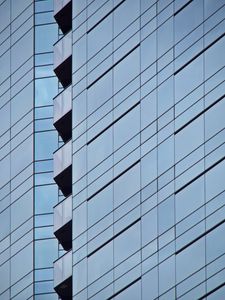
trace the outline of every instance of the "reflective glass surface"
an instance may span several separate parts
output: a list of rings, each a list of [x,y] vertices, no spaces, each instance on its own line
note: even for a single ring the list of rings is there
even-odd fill
[[[75,297],[82,299],[204,299],[225,293],[221,287],[224,250],[224,242],[215,242],[223,232],[224,198],[223,176],[224,172],[224,108],[224,56],[222,52],[224,41],[224,2],[218,1],[212,4],[209,0],[134,1],[130,0],[121,1],[112,0],[102,3],[95,1],[73,1],[73,54],[73,116],[73,197],[74,221],[73,247],[75,260],[76,286],[73,291]],[[80,280],[77,275],[81,265],[89,273]],[[214,249],[210,248],[213,240],[217,245]]]
[[[0,215],[0,299],[59,299],[54,287],[66,279],[65,292],[72,280],[71,299],[165,300],[172,299],[224,299],[224,216],[225,192],[224,185],[225,163],[225,109],[224,90],[225,58],[224,54],[225,4],[223,0],[104,0],[73,0],[69,1],[35,0],[0,0]],[[66,199],[52,178],[72,163],[72,194]],[[68,69],[64,69],[64,76],[73,75],[69,87],[65,91],[52,70],[72,53],[72,75]],[[72,249],[65,250],[53,233],[65,222],[68,226],[63,233],[72,245]],[[61,120],[63,128],[72,132],[71,140],[64,142],[52,124]],[[62,21],[71,23],[71,27],[64,35],[56,22]],[[54,10],[59,15],[54,19]]]

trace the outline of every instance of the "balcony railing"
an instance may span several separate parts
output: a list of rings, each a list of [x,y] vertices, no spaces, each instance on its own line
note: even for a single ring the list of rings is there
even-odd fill
[[[62,192],[66,198],[72,191],[72,145],[71,140],[65,144],[55,152],[53,156],[54,164],[54,179],[58,185]]]
[[[71,30],[70,32],[61,38],[54,46],[54,70],[58,78],[64,87],[68,86],[71,82],[72,78],[72,35]]]
[[[54,288],[57,293],[60,297],[62,299],[72,299],[72,251],[70,251],[54,262]]]
[[[71,30],[72,24],[72,0],[54,0],[54,16],[57,22],[63,33],[65,33]]]
[[[59,203],[54,207],[54,233],[65,250],[67,250],[71,249],[72,245],[72,196],[69,196]]]

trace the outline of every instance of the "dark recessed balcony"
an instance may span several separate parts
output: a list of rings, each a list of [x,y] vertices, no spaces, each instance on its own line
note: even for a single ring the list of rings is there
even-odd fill
[[[70,251],[54,262],[54,288],[55,290],[62,300],[67,300],[72,299],[72,251]]]
[[[54,164],[54,179],[57,184],[65,197],[69,196],[72,192],[72,145],[71,140],[65,144],[56,151],[55,151],[53,156]]]
[[[69,251],[72,247],[72,196],[69,196],[59,203],[54,207],[54,233],[57,238],[65,250]]]
[[[72,0],[54,0],[54,17],[59,26],[63,33],[65,33],[72,29]]]
[[[54,98],[54,125],[64,142],[65,142],[72,138],[72,97],[71,95],[72,89],[71,85],[68,87],[59,94]]]
[[[69,33],[62,37],[54,46],[54,71],[58,78],[64,88],[71,84],[72,80],[72,34],[70,31]]]

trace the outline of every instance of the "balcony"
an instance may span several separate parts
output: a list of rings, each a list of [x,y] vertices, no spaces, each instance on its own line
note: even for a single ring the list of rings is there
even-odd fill
[[[70,140],[56,151],[55,151],[53,156],[54,164],[54,179],[57,184],[65,197],[69,196],[72,192],[72,145],[71,140]]]
[[[62,300],[71,299],[72,299],[72,251],[70,251],[54,262],[54,288],[55,290]]]
[[[54,207],[54,233],[57,238],[65,250],[69,251],[72,247],[72,196],[69,196],[59,203]]]
[[[71,30],[70,32],[61,38],[54,46],[54,71],[64,88],[71,84],[72,80],[72,35]]]
[[[72,0],[54,0],[54,15],[55,19],[58,24],[60,28],[64,34],[70,30],[71,30],[72,26]]]
[[[70,86],[64,90],[54,98],[54,125],[57,130],[65,143],[67,141],[72,138],[72,94],[71,96],[72,91],[72,87]]]

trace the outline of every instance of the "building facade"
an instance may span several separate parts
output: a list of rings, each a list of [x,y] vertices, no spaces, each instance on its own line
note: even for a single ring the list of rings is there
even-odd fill
[[[0,5],[0,179],[0,300],[50,299],[103,300],[107,299],[126,300],[152,300],[195,299],[220,300],[225,298],[225,229],[225,180],[225,92],[225,0],[54,0],[1,0]]]
[[[8,0],[0,2],[0,120],[0,205],[0,300],[17,299],[59,299],[54,291],[53,276],[53,262],[62,250],[59,246],[53,232],[53,206],[59,201],[58,189],[53,179],[53,151],[58,148],[59,141],[57,133],[53,125],[53,97],[59,93],[58,81],[53,71],[53,44],[58,38],[58,27],[55,21],[52,1]]]

